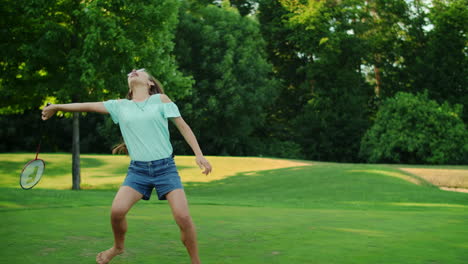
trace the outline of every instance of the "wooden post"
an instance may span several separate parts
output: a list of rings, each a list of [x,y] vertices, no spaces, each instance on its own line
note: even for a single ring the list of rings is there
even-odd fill
[[[72,150],[72,189],[75,190],[80,190],[80,184],[81,180],[80,173],[80,153],[79,126],[79,119],[80,113],[78,112],[74,112],[73,115],[73,129]]]

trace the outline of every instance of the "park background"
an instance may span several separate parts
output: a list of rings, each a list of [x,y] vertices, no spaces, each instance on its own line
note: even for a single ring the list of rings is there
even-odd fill
[[[47,102],[58,103],[101,101],[125,97],[128,91],[126,75],[131,69],[145,68],[163,83],[166,94],[176,103],[214,168],[211,178],[203,178],[194,163],[191,150],[175,127],[169,125],[178,168],[184,181],[195,221],[200,229],[200,250],[208,263],[466,263],[468,243],[468,193],[443,191],[439,187],[461,191],[468,189],[468,66],[468,2],[464,0],[320,0],[265,0],[213,1],[209,0],[85,1],[8,1],[1,4],[0,91],[0,200],[2,248],[0,254],[9,263],[89,263],[94,258],[95,248],[103,249],[109,246],[108,208],[128,166],[128,156],[110,156],[111,148],[122,141],[119,129],[108,116],[94,113],[61,113],[47,122],[40,121],[40,111]],[[149,203],[138,203],[131,215],[128,253],[114,263],[184,263],[186,257],[177,237],[178,232],[164,203],[153,200]],[[19,189],[17,179],[23,165],[32,158],[40,138],[47,170],[43,179],[29,194]],[[141,247],[137,233],[149,231],[159,238],[168,238],[170,243],[157,246],[153,256],[154,242],[149,237]],[[44,227],[35,228],[41,220]]]
[[[467,16],[466,1],[298,1],[188,1],[161,0],[131,3],[127,1],[6,1],[2,6],[1,81],[0,124],[1,152],[32,151],[40,129],[39,112],[46,102],[61,103],[99,101],[126,97],[127,92],[126,73],[135,68],[145,68],[162,82],[169,97],[177,103],[184,118],[194,131],[206,155],[239,156],[267,156],[341,162],[377,162],[427,164],[468,164],[468,149],[466,123],[468,119],[468,77]],[[108,153],[121,139],[119,130],[106,115],[95,114],[76,115],[80,120],[80,147],[82,153]],[[73,124],[70,113],[47,122],[46,140],[43,151],[72,151]],[[178,132],[171,126],[171,133],[175,154],[194,154]]]

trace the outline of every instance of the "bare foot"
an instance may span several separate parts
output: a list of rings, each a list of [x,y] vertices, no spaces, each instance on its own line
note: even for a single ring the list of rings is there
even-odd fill
[[[115,256],[123,253],[124,251],[125,250],[121,249],[120,250],[113,247],[105,251],[99,253],[96,257],[96,262],[99,264],[106,264],[110,262]]]

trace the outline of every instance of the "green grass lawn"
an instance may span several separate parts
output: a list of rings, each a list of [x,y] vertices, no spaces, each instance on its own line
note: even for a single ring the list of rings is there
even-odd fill
[[[468,263],[468,194],[443,191],[415,176],[388,165],[346,164],[250,158],[208,157],[214,167],[212,179],[208,180],[197,170],[192,157],[176,157],[176,163],[183,177],[193,219],[197,225],[200,251],[203,263],[324,263],[396,263],[446,264]],[[0,154],[0,248],[2,263],[42,263],[46,264],[65,263],[94,263],[96,253],[109,247],[113,241],[109,220],[110,204],[118,187],[115,177],[122,181],[126,168],[125,159],[120,157],[84,155],[82,173],[92,169],[96,175],[87,175],[87,190],[75,191],[63,189],[62,178],[68,177],[68,155],[59,154],[49,159],[44,178],[35,189],[24,191],[17,186],[18,166],[22,166],[23,154]],[[110,263],[190,263],[180,240],[178,228],[173,220],[167,203],[155,200],[153,195],[151,202],[141,201],[129,212],[128,219],[127,252]],[[454,169],[468,170],[467,166],[453,166]],[[54,187],[51,179],[55,178],[60,184]],[[275,169],[266,170],[269,161]],[[106,184],[106,177],[112,183]]]

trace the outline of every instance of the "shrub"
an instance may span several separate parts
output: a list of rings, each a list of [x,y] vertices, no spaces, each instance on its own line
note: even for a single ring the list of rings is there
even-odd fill
[[[427,93],[415,95],[409,93],[399,92],[392,98],[386,100],[380,107],[374,124],[366,133],[361,142],[360,156],[369,162],[375,163],[379,162],[421,164],[468,164],[468,133],[466,127],[461,118],[462,106],[458,105],[452,106],[446,103],[440,105],[435,101],[428,99]]]

